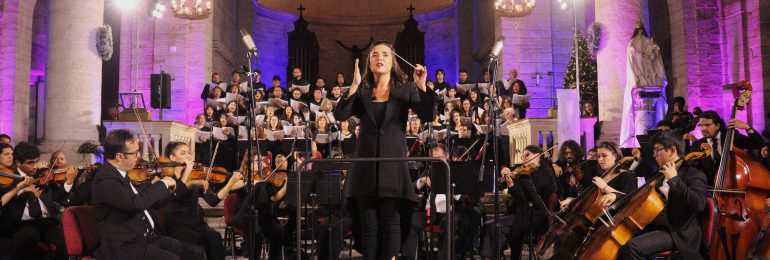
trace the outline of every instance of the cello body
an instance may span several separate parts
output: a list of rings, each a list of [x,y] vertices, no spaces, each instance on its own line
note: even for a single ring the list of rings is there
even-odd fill
[[[593,225],[603,213],[600,204],[600,198],[602,194],[594,186],[579,197],[575,199],[574,205],[575,209],[567,215],[563,223],[559,221],[554,221],[548,233],[541,239],[536,248],[536,252],[541,258],[548,259],[571,259],[580,247],[584,239],[590,232]]]
[[[714,228],[710,245],[710,258],[715,259],[731,259],[735,260],[742,259],[770,259],[770,251],[766,234],[763,242],[761,233],[767,228],[769,218],[766,213],[766,206],[765,202],[770,192],[770,175],[765,167],[758,162],[750,158],[746,152],[740,149],[733,148],[727,161],[726,173],[722,184],[718,183],[714,193],[717,211]]]
[[[654,220],[663,210],[665,206],[665,201],[663,197],[655,188],[663,179],[661,173],[652,180],[648,182],[633,194],[631,199],[612,218],[615,225],[603,225],[591,234],[587,239],[584,245],[578,253],[581,260],[600,259],[616,259],[618,253],[621,247],[625,245],[637,233]]]

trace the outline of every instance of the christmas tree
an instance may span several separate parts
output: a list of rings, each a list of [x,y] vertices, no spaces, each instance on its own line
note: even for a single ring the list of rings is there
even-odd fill
[[[580,88],[579,90],[581,101],[593,101],[595,105],[598,96],[597,87],[598,83],[597,78],[597,66],[596,57],[589,51],[588,44],[585,36],[581,34],[577,36],[579,56],[580,76]],[[563,84],[565,88],[574,89],[576,80],[575,55],[576,50],[573,49],[563,80]]]

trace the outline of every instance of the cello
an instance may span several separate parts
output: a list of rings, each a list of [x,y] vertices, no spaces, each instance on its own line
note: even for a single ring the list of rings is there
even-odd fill
[[[599,227],[597,230],[590,234],[578,252],[578,259],[584,260],[595,259],[616,259],[617,255],[620,250],[627,242],[633,238],[635,234],[642,230],[656,218],[665,209],[665,200],[662,194],[656,188],[666,179],[660,171],[649,181],[643,186],[610,207],[610,210],[615,210],[617,205],[623,205],[616,214],[607,220],[610,223]],[[704,144],[702,152],[692,152],[681,158],[676,161],[676,168],[679,169],[683,163],[694,160],[705,158],[711,155],[711,149],[708,144]]]
[[[574,257],[575,253],[582,243],[584,239],[591,231],[594,224],[600,217],[606,213],[600,204],[600,199],[603,194],[595,185],[591,185],[580,193],[569,205],[560,211],[564,221],[558,221],[553,223],[547,234],[539,242],[536,249],[536,253],[539,258],[548,259],[570,259]],[[601,175],[602,178],[608,174],[622,168],[626,168],[641,157],[641,153],[639,149],[634,149],[632,152],[633,156],[625,157],[608,170]]]
[[[769,219],[765,212],[766,207],[765,203],[770,193],[770,173],[761,163],[749,157],[747,152],[733,146],[735,129],[728,129],[721,153],[721,161],[714,182],[714,200],[716,207],[712,237],[710,245],[710,256],[714,259],[722,259],[735,260],[753,257],[770,258],[770,250],[758,250],[757,245],[764,235]],[[739,94],[732,109],[731,118],[735,118],[737,110],[743,110],[751,95],[752,87],[748,81],[742,81],[737,84]]]

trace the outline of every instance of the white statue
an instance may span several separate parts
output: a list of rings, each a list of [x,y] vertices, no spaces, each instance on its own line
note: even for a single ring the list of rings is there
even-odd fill
[[[665,72],[659,46],[652,41],[647,34],[643,26],[640,22],[634,32],[633,37],[629,43],[627,49],[627,81],[624,94],[624,100],[620,138],[620,143],[621,147],[639,147],[636,136],[644,132],[637,133],[640,128],[635,117],[634,105],[635,98],[632,94],[634,88],[639,88],[656,87],[660,89],[660,97],[654,102],[655,106],[654,119],[650,118],[647,121],[653,121],[653,125],[664,118],[667,110],[667,103],[665,93],[665,88],[667,84]]]

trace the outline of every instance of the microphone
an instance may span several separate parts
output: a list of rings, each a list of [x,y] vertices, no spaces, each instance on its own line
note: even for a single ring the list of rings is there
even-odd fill
[[[497,59],[499,56],[501,54],[504,43],[505,38],[502,36],[498,38],[498,39],[495,43],[489,55],[489,57],[494,58],[492,59]]]
[[[247,30],[241,28],[240,32],[242,36],[242,40],[244,44],[247,48],[249,52],[257,53],[258,51],[254,41],[250,34]]]

